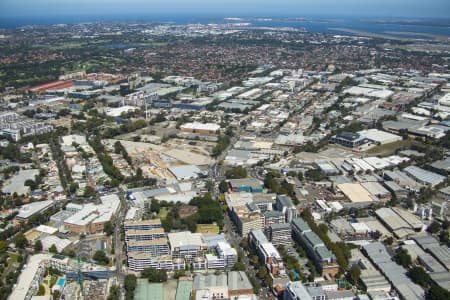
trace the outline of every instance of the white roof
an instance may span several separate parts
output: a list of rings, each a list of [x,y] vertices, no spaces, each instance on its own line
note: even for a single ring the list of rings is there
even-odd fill
[[[45,200],[47,201],[42,201],[34,202],[21,206],[19,210],[19,215],[18,213],[17,217],[22,219],[26,219],[35,214],[50,207],[50,206],[54,204],[54,201],[50,200]]]
[[[194,245],[200,247],[206,246],[205,245],[202,239],[202,234],[198,233],[192,233],[189,231],[182,231],[184,232],[168,233],[168,237],[172,252],[175,248],[182,246]]]
[[[52,234],[56,233],[58,230],[57,228],[45,225],[39,225],[39,226],[35,228],[35,230],[43,233]]]
[[[112,216],[117,213],[120,206],[120,198],[116,195],[113,194],[100,197],[102,204],[96,205],[91,203],[84,205],[82,209],[67,219],[66,218],[65,223],[82,226],[92,223],[100,223],[105,222],[111,220]]]
[[[391,165],[386,160],[376,157],[366,157],[368,158],[364,158],[364,161],[376,169],[383,169],[388,167]]]
[[[331,202],[328,202],[331,207],[336,211],[339,211],[343,209],[343,207],[339,202],[335,201]]]
[[[365,137],[370,140],[381,143],[391,142],[399,140],[402,140],[402,137],[394,134],[383,131],[376,129],[370,129],[366,130],[363,130],[358,132],[360,135]]]
[[[171,203],[175,203],[179,202],[188,204],[187,203],[193,198],[197,196],[197,193],[194,191],[188,191],[188,192],[172,194],[170,195],[163,195],[155,196],[155,199],[159,201],[166,201]]]
[[[194,165],[185,165],[183,166],[169,167],[169,171],[179,180],[187,179],[192,178],[198,178],[199,176],[198,174],[203,172],[196,166]]]
[[[356,232],[361,232],[361,231],[365,232],[369,232],[371,231],[369,227],[364,223],[350,223],[350,224],[355,231]]]
[[[268,255],[266,256],[273,257],[279,259],[281,259],[281,257],[277,250],[273,244],[269,242],[265,242],[267,243],[262,243],[258,246],[263,249],[263,251]]]
[[[138,109],[137,107],[129,106],[122,106],[120,107],[114,108],[110,108],[106,111],[106,115],[114,117],[118,117],[121,116],[122,113],[126,113],[130,111],[133,111]]]
[[[86,136],[82,135],[69,135],[61,137],[63,146],[64,145],[71,146],[73,142],[74,142],[80,145],[85,144],[87,144]]]
[[[125,218],[125,220],[134,220],[138,211],[139,211],[139,209],[135,207],[130,207],[127,212]]]
[[[52,245],[55,245],[59,253],[60,252],[61,252],[72,243],[69,239],[61,239],[56,236],[50,235],[52,236],[48,236],[42,239],[41,240],[43,248],[46,252]]]
[[[182,129],[187,128],[185,129],[202,130],[217,131],[220,129],[220,125],[213,123],[204,123],[194,122],[193,123],[189,123],[183,124],[180,128]]]
[[[13,289],[11,294],[9,295],[8,299],[12,300],[21,299],[26,299],[27,294],[31,287],[32,286],[34,277],[40,267],[41,263],[50,259],[52,255],[44,254],[37,254],[30,257],[27,263],[22,270],[19,277],[16,285]]]

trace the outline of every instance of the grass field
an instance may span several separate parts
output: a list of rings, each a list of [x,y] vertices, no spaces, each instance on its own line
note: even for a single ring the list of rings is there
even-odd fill
[[[3,281],[6,276],[11,270],[14,263],[17,263],[17,260],[19,256],[20,255],[15,253],[9,252],[8,251],[8,255],[9,257],[7,262],[8,262],[7,266],[1,276],[2,280]]]
[[[207,234],[218,234],[219,232],[219,226],[216,224],[197,224],[197,228],[196,232],[198,233]]]
[[[168,212],[169,211],[165,208],[161,208],[158,214],[158,218],[160,218],[162,220],[166,219]]]
[[[404,140],[396,142],[377,146],[368,150],[367,154],[375,156],[387,156],[395,154],[396,150],[401,149],[401,150],[408,149],[414,144],[414,141],[408,140]]]

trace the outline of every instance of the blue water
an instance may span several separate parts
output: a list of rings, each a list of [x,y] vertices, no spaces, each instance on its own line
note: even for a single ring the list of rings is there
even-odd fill
[[[65,283],[65,279],[64,278],[60,278],[57,283],[57,285],[60,285],[58,286],[63,287]]]
[[[185,15],[144,15],[140,16],[136,15],[85,15],[81,16],[62,16],[40,17],[24,17],[12,18],[4,17],[0,18],[0,28],[13,28],[30,25],[72,24],[86,22],[93,22],[128,21],[151,22],[171,22],[177,24],[187,24],[198,23],[202,24],[215,23],[224,23],[249,22],[253,26],[276,27],[285,27],[304,28],[310,32],[317,32],[339,34],[345,34],[344,32],[332,30],[331,27],[339,27],[375,33],[385,33],[388,31],[411,32],[416,32],[441,35],[450,36],[450,20],[434,20],[430,19],[418,20],[415,23],[407,20],[397,19],[379,19],[339,18],[324,18],[314,17],[302,19],[294,18],[275,18],[272,20],[264,20],[256,18],[243,18],[243,20],[232,21],[223,19],[225,16]],[[421,38],[413,34],[407,36]]]

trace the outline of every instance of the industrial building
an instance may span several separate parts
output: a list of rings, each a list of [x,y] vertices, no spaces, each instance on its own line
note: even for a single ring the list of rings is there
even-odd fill
[[[195,123],[187,123],[180,126],[180,130],[183,132],[195,133],[208,134],[214,134],[218,133],[220,129],[220,125],[212,123],[208,123],[202,124],[204,123],[193,122]]]
[[[406,211],[399,208],[390,208],[384,207],[375,211],[376,215],[383,225],[387,227],[398,239],[403,239],[415,234],[416,231],[420,231],[423,227],[423,223],[414,215]]]
[[[204,176],[205,172],[199,169],[197,166],[193,165],[186,165],[182,166],[179,166],[169,167],[169,171],[175,176],[177,180],[185,180],[196,179],[200,177]]]
[[[363,144],[367,141],[366,138],[358,134],[349,132],[342,132],[332,136],[330,142],[336,144],[347,147],[353,148],[359,146]]]
[[[262,183],[258,180],[253,178],[244,178],[242,179],[230,179],[229,181],[230,187],[233,192],[245,192],[258,193],[262,193],[263,191],[263,187]]]
[[[380,145],[382,145],[387,144],[403,140],[401,136],[390,133],[376,129],[369,129],[367,130],[359,131],[358,134],[363,137],[370,141]]]
[[[387,279],[403,299],[414,300],[420,300],[424,299],[425,292],[420,286],[412,282],[410,278],[406,274],[407,271],[402,267],[393,261],[386,248],[381,242],[374,242],[363,246],[363,250],[365,254]]]
[[[193,299],[233,299],[240,296],[249,296],[245,299],[255,299],[253,293],[253,287],[245,273],[241,271],[231,271],[227,273],[203,275],[197,274],[194,278],[194,282],[193,286],[195,298]]]
[[[356,264],[360,267],[361,273],[360,278],[361,282],[364,286],[368,292],[376,291],[380,291],[389,292],[391,289],[391,285],[386,279],[375,267],[361,252],[359,249],[351,249],[351,263]]]
[[[446,177],[429,171],[423,169],[416,166],[408,166],[403,170],[416,180],[421,183],[428,186],[433,187],[434,187],[442,183],[446,180]]]
[[[344,206],[353,206],[362,207],[367,206],[379,201],[378,197],[372,194],[359,183],[343,183],[337,185],[337,189],[343,193],[351,203],[344,203]]]

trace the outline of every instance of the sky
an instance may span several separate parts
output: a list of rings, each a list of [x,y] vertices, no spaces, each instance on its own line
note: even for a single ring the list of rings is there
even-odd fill
[[[0,0],[0,19],[9,19],[29,17],[78,16],[135,16],[196,15],[227,16],[252,16],[261,17],[282,16],[294,17],[313,16],[354,17],[394,17],[417,18],[441,18],[448,19],[450,14],[450,0],[157,0],[26,0]]]

